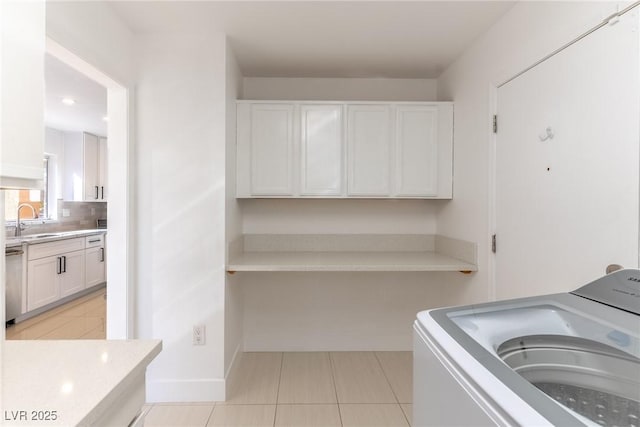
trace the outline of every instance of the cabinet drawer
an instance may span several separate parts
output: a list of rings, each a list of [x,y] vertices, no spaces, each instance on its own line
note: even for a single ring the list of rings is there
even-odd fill
[[[58,255],[67,252],[71,252],[85,249],[85,238],[75,238],[73,239],[69,239],[29,245],[28,250],[28,260],[33,260],[50,256]]]
[[[104,245],[104,237],[103,233],[98,235],[93,235],[85,237],[86,242],[85,246],[87,249],[95,247],[100,247]]]

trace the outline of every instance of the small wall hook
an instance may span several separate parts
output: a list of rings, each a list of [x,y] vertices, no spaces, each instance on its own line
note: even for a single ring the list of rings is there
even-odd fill
[[[539,135],[540,142],[541,141],[545,141],[549,139],[553,139],[554,138],[554,134],[552,129],[551,127],[547,127],[545,130],[545,134],[543,134]]]

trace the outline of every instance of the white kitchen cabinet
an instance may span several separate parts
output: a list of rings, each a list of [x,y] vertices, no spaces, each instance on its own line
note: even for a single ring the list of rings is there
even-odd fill
[[[53,302],[59,299],[59,277],[60,260],[57,256],[38,259],[28,262],[27,273],[27,311],[33,310]]]
[[[85,132],[64,132],[65,159],[64,182],[63,198],[67,201],[107,201],[107,139]]]
[[[449,102],[422,102],[400,103],[376,102],[269,101],[238,101],[237,112],[237,198],[422,198],[448,199],[452,198],[453,148],[453,104]]]
[[[44,156],[44,66],[45,42],[45,1],[1,1],[0,6],[0,61],[2,68],[0,75],[0,142],[0,188],[21,188],[42,189],[44,174],[43,160]]]
[[[85,287],[88,288],[105,282],[106,280],[104,235],[95,235],[86,237],[85,267],[86,277]]]
[[[248,161],[238,165],[239,170],[239,186],[244,196],[252,197],[261,196],[293,196],[293,134],[294,106],[290,104],[274,103],[276,104],[245,104],[240,106],[238,113],[238,120],[246,125],[238,129],[239,148],[242,152],[243,159]]]
[[[39,244],[29,245],[27,253],[28,260],[27,269],[27,311],[31,311],[51,303],[85,289],[85,245],[84,238],[76,238]]]
[[[395,131],[395,195],[411,197],[422,196],[428,197],[437,195],[438,171],[438,106],[398,106],[396,110]]]
[[[349,105],[348,110],[347,135],[348,157],[348,196],[374,196],[382,197],[390,195],[390,165],[391,143],[391,110],[389,105]]]
[[[63,254],[61,257],[62,259],[62,271],[59,276],[60,280],[60,299],[85,289],[85,251],[82,250]]]
[[[301,137],[301,155],[300,170],[301,184],[300,195],[342,195],[342,186],[344,148],[343,139],[343,105],[302,105],[300,109]]]

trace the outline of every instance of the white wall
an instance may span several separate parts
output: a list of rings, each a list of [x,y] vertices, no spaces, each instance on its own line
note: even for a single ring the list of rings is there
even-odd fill
[[[139,224],[145,249],[139,256],[145,283],[138,307],[139,317],[145,319],[144,337],[163,338],[163,351],[148,369],[148,401],[187,401],[218,400],[224,397],[225,217],[226,88],[225,84],[226,40],[223,34],[199,35],[180,35],[150,34],[138,36],[135,47],[138,59],[137,108],[137,122],[140,166],[137,178],[140,194],[146,195],[139,208],[141,216]],[[203,324],[206,328],[206,346],[192,346],[192,327]]]
[[[45,143],[44,147],[45,153],[50,156],[49,163],[49,193],[47,196],[50,214],[55,215],[57,208],[57,199],[62,199],[63,195],[62,188],[64,184],[64,178],[63,173],[65,165],[64,158],[65,149],[64,142],[64,132],[59,130],[47,127],[45,130]]]
[[[225,207],[226,231],[226,238],[227,248],[229,242],[234,240],[242,234],[242,222],[240,205],[235,197],[236,166],[236,102],[242,91],[242,77],[232,50],[227,40],[226,47],[226,165],[225,190],[226,203]],[[242,290],[236,276],[226,275],[225,296],[224,366],[225,378],[229,377],[231,368],[238,354],[242,351],[243,335],[243,311]],[[229,387],[231,381],[227,381],[225,386]]]
[[[401,79],[369,78],[269,78],[245,77],[243,85],[243,99],[262,100],[317,100],[346,101],[351,100],[374,101],[435,101],[437,94],[437,79]]]
[[[463,304],[488,300],[494,296],[491,288],[492,266],[492,256],[490,252],[490,170],[492,151],[491,122],[492,108],[491,89],[599,23],[605,17],[616,11],[616,2],[518,2],[510,11],[441,75],[438,81],[438,92],[440,100],[451,100],[455,101],[454,148],[454,199],[446,205],[442,205],[437,216],[437,228],[439,233],[453,237],[478,242],[479,271],[472,276],[470,286],[460,287],[461,282],[468,279],[455,276],[449,286],[459,289],[456,303]]]

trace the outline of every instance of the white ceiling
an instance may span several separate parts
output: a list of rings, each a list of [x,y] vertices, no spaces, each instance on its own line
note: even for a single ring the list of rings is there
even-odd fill
[[[45,92],[46,96],[45,109],[45,125],[58,130],[71,131],[85,131],[107,137],[107,124],[103,119],[107,113],[107,92],[105,88],[87,77],[71,68],[50,55],[45,56]],[[75,100],[76,104],[72,106],[67,106],[61,102],[64,97],[69,97]]]
[[[510,1],[477,1],[132,1],[111,3],[114,9],[135,33],[193,31],[220,31],[227,34],[244,77],[375,77],[398,78],[435,78],[516,2]]]

